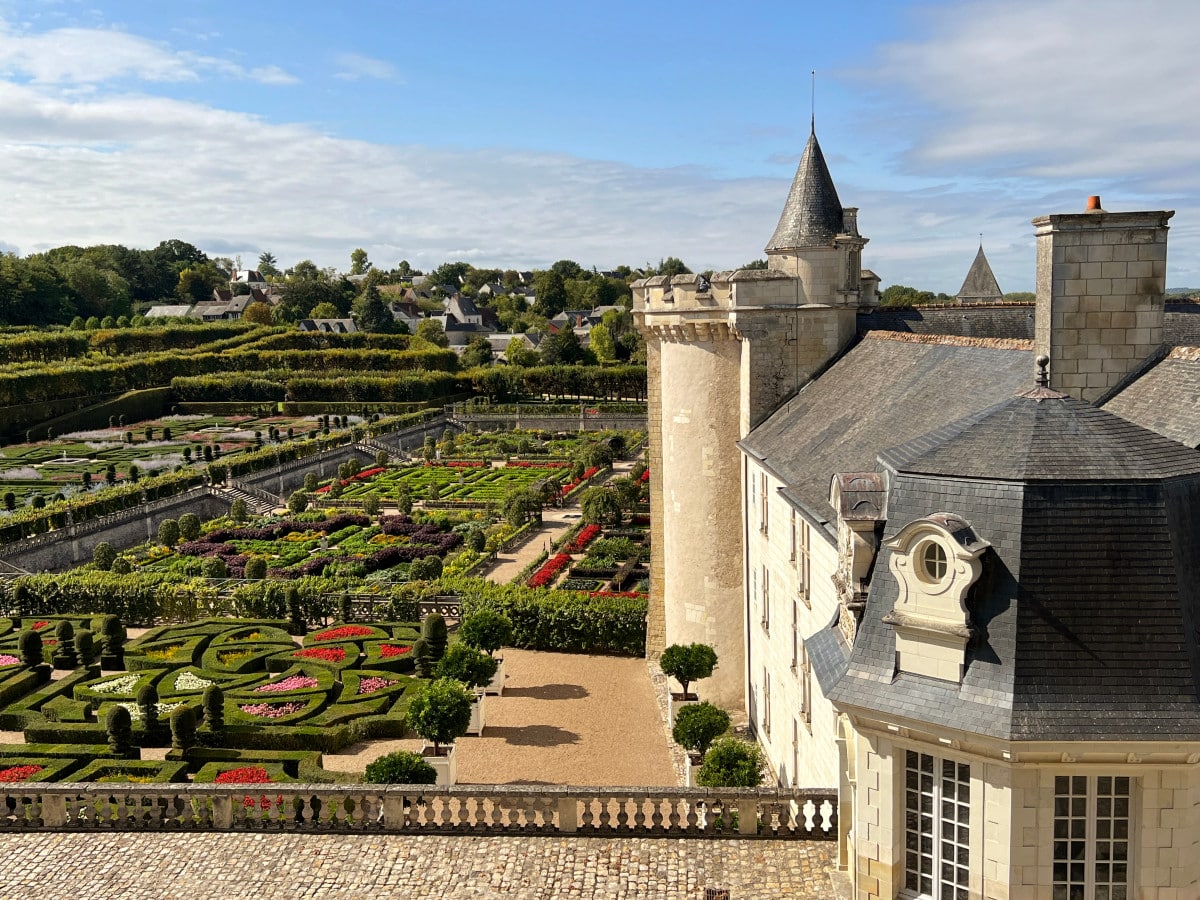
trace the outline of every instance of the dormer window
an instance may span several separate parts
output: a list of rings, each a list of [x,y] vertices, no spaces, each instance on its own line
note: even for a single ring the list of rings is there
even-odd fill
[[[898,582],[899,594],[894,608],[883,620],[896,630],[896,670],[959,683],[965,669],[965,651],[973,630],[965,598],[982,571],[982,556],[990,545],[976,536],[968,522],[951,514],[938,514],[908,523],[885,545],[891,552],[888,566]]]

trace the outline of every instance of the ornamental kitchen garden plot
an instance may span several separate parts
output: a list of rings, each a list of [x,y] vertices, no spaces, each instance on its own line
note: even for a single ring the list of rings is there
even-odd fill
[[[348,776],[323,772],[320,755],[365,738],[404,736],[404,714],[414,689],[422,682],[413,673],[412,646],[419,632],[417,623],[338,624],[311,632],[298,644],[277,620],[210,620],[155,628],[123,647],[128,670],[100,672],[99,665],[83,666],[51,682],[47,665],[32,669],[24,665],[15,642],[20,629],[41,626],[38,633],[51,633],[57,621],[90,622],[89,616],[0,621],[0,729],[24,731],[26,744],[0,745],[0,781],[83,780],[117,782],[187,781],[240,781],[245,773],[222,777],[224,773],[253,768],[258,781],[345,781]],[[170,750],[166,761],[137,759],[138,746],[168,746],[173,741],[168,719],[177,708],[190,707],[199,723],[194,747]],[[117,706],[127,710],[131,722],[130,749],[113,746],[105,727],[108,711]],[[221,690],[219,710],[210,708],[213,687]]]

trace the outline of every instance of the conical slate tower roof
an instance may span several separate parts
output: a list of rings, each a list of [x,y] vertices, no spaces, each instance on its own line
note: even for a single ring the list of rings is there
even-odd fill
[[[973,263],[956,298],[959,302],[999,302],[1003,300],[1003,295],[981,245]]]
[[[807,142],[776,230],[765,248],[767,252],[800,249],[830,245],[834,237],[843,231],[843,209],[814,131]]]

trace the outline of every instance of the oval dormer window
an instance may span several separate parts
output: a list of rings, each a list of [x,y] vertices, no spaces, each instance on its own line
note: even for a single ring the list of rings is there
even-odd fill
[[[942,581],[947,572],[947,555],[941,544],[932,540],[924,543],[919,552],[919,572],[923,579],[930,583],[937,583]]]

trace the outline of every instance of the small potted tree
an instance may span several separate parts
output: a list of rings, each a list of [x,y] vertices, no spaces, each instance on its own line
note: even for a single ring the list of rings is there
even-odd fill
[[[482,734],[484,726],[484,712],[485,694],[482,688],[490,683],[496,674],[498,664],[495,658],[464,644],[460,643],[449,648],[434,670],[438,678],[452,678],[466,685],[474,694],[471,718],[465,734]]]
[[[397,751],[385,755],[368,764],[365,771],[364,782],[370,784],[437,784],[437,772],[429,763],[418,754],[407,751]]]
[[[695,786],[696,782],[697,769],[701,764],[705,754],[714,740],[728,730],[730,723],[729,715],[722,709],[706,701],[700,703],[683,707],[678,711],[672,733],[673,739],[688,751],[689,763],[687,774],[687,787]]]
[[[465,733],[470,721],[472,698],[471,692],[462,683],[450,678],[441,678],[430,683],[428,687],[413,698],[407,711],[406,720],[416,733],[428,742],[422,749],[422,756],[437,772],[437,784],[450,785],[455,784],[457,767],[453,742]]]
[[[726,737],[715,741],[706,753],[697,777],[698,784],[705,787],[758,787],[763,779],[763,757],[758,745],[732,737]]]
[[[485,652],[497,662],[496,673],[485,688],[485,693],[499,695],[503,693],[504,675],[504,656],[496,656],[496,651],[512,642],[513,628],[510,618],[488,607],[482,607],[464,618],[459,628],[459,632],[462,642],[468,646]]]
[[[699,697],[688,690],[691,683],[710,676],[717,665],[717,656],[715,651],[710,645],[694,643],[690,645],[673,644],[664,650],[660,658],[660,666],[666,676],[677,679],[683,691],[670,693],[669,711],[671,724],[674,724],[677,709],[685,705],[699,703]]]

